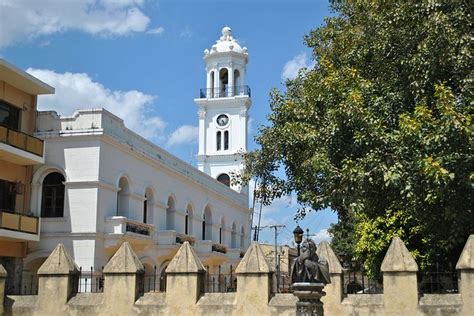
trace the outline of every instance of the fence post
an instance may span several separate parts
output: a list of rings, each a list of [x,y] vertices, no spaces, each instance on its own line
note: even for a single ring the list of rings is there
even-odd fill
[[[165,314],[170,315],[192,315],[196,314],[196,303],[200,297],[205,270],[200,260],[188,241],[185,241],[181,246],[178,251],[169,264],[166,270],[167,276],[167,283],[166,298],[168,310]]]
[[[408,315],[412,314],[417,310],[418,306],[417,274],[418,266],[403,242],[399,237],[394,237],[381,265],[381,272],[383,273],[384,301],[384,306],[386,315]]]
[[[5,268],[0,263],[0,315],[3,315],[4,309],[5,287],[6,285],[7,272]]]
[[[331,283],[326,285],[323,290],[328,294],[321,299],[324,305],[326,310],[330,310],[336,313],[336,311],[340,310],[343,292],[342,267],[338,259],[330,245],[327,241],[322,241],[319,245],[317,251],[317,255],[325,259],[328,263]]]
[[[118,250],[105,266],[103,270],[105,279],[104,283],[104,303],[107,313],[111,315],[128,315],[132,314],[132,308],[139,295],[139,275],[143,274],[144,268],[142,264],[132,249],[128,242],[124,242]]]
[[[252,242],[236,269],[235,273],[237,276],[238,284],[236,294],[237,306],[235,315],[263,315],[268,314],[268,304],[271,294],[271,282],[273,271],[268,263],[262,250],[257,242]]]
[[[50,255],[38,270],[38,298],[36,308],[39,315],[63,315],[67,314],[67,302],[75,290],[76,283],[74,279],[78,277],[78,267],[68,253],[62,244],[58,244]]]
[[[456,265],[456,269],[460,272],[459,290],[463,303],[461,315],[472,315],[474,308],[474,242],[474,234],[469,236],[459,259]]]

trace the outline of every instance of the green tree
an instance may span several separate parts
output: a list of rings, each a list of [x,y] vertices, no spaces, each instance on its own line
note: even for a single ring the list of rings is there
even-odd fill
[[[305,216],[308,210],[319,210],[329,207],[338,213],[341,223],[353,221],[355,234],[354,252],[358,258],[364,260],[369,272],[375,275],[393,236],[400,236],[423,269],[436,262],[445,263],[456,261],[469,234],[474,233],[473,196],[474,167],[472,115],[474,110],[472,92],[473,71],[472,46],[472,19],[468,1],[438,1],[334,1],[331,5],[335,15],[326,19],[324,25],[311,31],[305,38],[307,45],[313,49],[314,69],[302,69],[296,79],[286,81],[286,92],[275,90],[270,92],[271,113],[267,116],[271,125],[260,128],[256,140],[261,148],[246,155],[246,170],[239,180],[245,182],[254,176],[261,182],[261,195],[268,197],[267,202],[279,195],[295,192],[299,203],[303,206],[297,216]],[[286,178],[278,178],[277,173],[283,167]],[[334,237],[337,231],[350,224],[333,227]]]

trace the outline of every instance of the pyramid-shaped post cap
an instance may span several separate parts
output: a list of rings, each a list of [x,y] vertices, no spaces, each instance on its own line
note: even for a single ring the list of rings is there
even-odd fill
[[[269,273],[273,271],[268,263],[262,250],[260,246],[257,242],[253,241],[247,250],[244,256],[238,265],[235,271],[238,274],[246,274],[250,273],[254,274],[261,273]]]
[[[461,270],[470,270],[474,269],[474,234],[471,234],[468,239],[464,247],[460,257],[456,265],[456,269]]]
[[[385,256],[381,266],[381,272],[418,272],[418,266],[414,259],[406,247],[402,240],[398,237],[394,237]]]
[[[169,264],[166,270],[166,273],[197,273],[204,272],[205,269],[202,263],[196,254],[194,250],[188,241],[185,241],[181,246]]]
[[[63,244],[58,244],[51,254],[41,266],[38,270],[37,275],[62,275],[66,274],[75,273],[79,271],[77,266],[72,258],[68,253],[65,248]]]
[[[7,272],[5,268],[4,269],[3,265],[0,264],[0,278],[6,278],[7,276]]]
[[[118,273],[135,273],[139,272],[144,271],[144,267],[132,249],[128,242],[124,242],[118,250],[110,260],[104,268],[103,272],[111,274]]]
[[[329,272],[332,273],[341,274],[342,272],[342,267],[339,260],[335,254],[332,248],[328,242],[326,241],[321,241],[317,250],[317,254],[318,256],[323,258],[328,262],[329,268]]]

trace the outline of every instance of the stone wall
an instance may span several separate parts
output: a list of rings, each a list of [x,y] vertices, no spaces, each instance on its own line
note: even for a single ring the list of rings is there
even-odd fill
[[[271,294],[272,267],[266,261],[263,251],[257,243],[252,243],[236,269],[237,281],[237,291],[233,293],[202,293],[205,269],[192,247],[185,241],[167,268],[167,293],[156,292],[140,294],[138,280],[144,268],[128,243],[124,243],[104,268],[104,293],[74,293],[75,276],[78,271],[77,266],[62,245],[58,245],[39,270],[39,295],[25,296],[3,296],[6,271],[0,265],[0,314],[9,315],[205,315],[295,315],[297,298],[292,294]],[[342,268],[329,244],[324,242],[319,245],[318,253],[326,258],[330,265],[331,283],[325,287],[326,295],[323,300],[326,315],[471,315],[474,308],[474,235],[470,235],[456,267],[460,273],[459,294],[425,295],[419,299],[417,289],[417,265],[400,238],[394,238],[381,267],[383,274],[384,294],[360,294],[343,297],[342,284]]]

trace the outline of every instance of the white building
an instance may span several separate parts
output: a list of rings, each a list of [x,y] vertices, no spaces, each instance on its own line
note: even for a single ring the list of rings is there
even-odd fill
[[[211,267],[235,265],[250,242],[250,213],[247,188],[229,187],[229,173],[238,170],[242,163],[236,152],[246,150],[248,113],[251,102],[249,88],[243,87],[247,60],[246,48],[242,49],[232,37],[230,28],[223,28],[222,35],[210,52],[206,49],[204,59],[207,66],[207,87],[195,101],[199,108],[199,170],[184,162],[125,127],[121,119],[102,109],[79,110],[69,117],[59,116],[54,112],[39,112],[36,136],[45,140],[45,164],[34,169],[31,207],[41,218],[41,241],[31,246],[24,262],[24,271],[33,274],[58,243],[63,243],[79,265],[86,269],[100,270],[124,241],[129,241],[149,271],[155,266],[160,274],[184,240],[191,240],[204,264]]]

